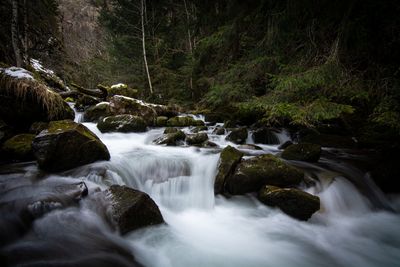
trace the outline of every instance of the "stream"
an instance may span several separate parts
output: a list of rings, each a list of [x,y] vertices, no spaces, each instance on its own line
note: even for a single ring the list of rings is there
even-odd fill
[[[85,182],[89,191],[89,196],[81,200],[79,206],[53,211],[34,221],[32,229],[14,241],[3,246],[0,252],[8,256],[9,263],[18,266],[105,266],[112,261],[115,266],[131,266],[127,258],[118,256],[133,253],[137,262],[144,266],[159,267],[211,267],[215,266],[278,267],[292,266],[303,267],[331,267],[336,266],[391,267],[400,266],[400,197],[383,195],[368,176],[339,157],[335,158],[329,150],[325,150],[319,164],[292,162],[296,166],[304,169],[309,177],[313,177],[316,182],[305,191],[320,196],[321,210],[306,222],[296,220],[276,209],[261,204],[254,195],[228,197],[214,196],[214,181],[220,149],[228,145],[239,147],[225,140],[225,135],[219,136],[211,133],[215,126],[209,128],[208,133],[211,141],[219,145],[219,149],[188,147],[170,147],[155,145],[151,141],[162,135],[164,128],[155,128],[143,133],[100,133],[94,123],[83,123],[105,143],[111,154],[110,162],[97,162],[55,175],[48,175],[40,172],[33,163],[12,165],[9,170],[0,172],[0,187],[9,189],[0,198],[1,203],[16,203],[27,196],[46,193],[46,185]],[[109,227],[105,218],[107,203],[102,203],[94,194],[100,189],[104,190],[112,184],[126,185],[147,192],[158,205],[167,224],[137,230],[122,237]],[[249,156],[267,153],[275,154],[279,153],[278,145],[258,144],[263,150],[240,149]],[[0,231],[18,231],[18,227],[12,223],[0,225]],[[291,138],[283,131],[277,135],[281,143]],[[352,157],[351,151],[338,151]],[[255,143],[249,136],[247,143]],[[191,128],[184,128],[185,133]]]

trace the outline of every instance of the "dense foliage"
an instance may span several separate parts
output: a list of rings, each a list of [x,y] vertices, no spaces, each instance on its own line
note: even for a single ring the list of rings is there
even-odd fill
[[[347,1],[311,0],[200,1],[192,0],[173,1],[169,0],[144,1],[118,0],[87,0],[86,3],[100,9],[99,24],[107,30],[102,41],[106,50],[94,53],[92,58],[86,59],[77,66],[64,66],[76,81],[84,86],[91,87],[98,83],[109,85],[120,81],[140,90],[143,97],[153,101],[186,105],[203,112],[216,112],[228,118],[232,116],[240,122],[247,124],[260,120],[266,124],[315,126],[340,120],[353,131],[374,134],[384,129],[396,135],[400,133],[399,87],[400,35],[400,5],[394,0],[351,0]],[[42,0],[38,1],[28,1],[30,54],[40,56],[40,51],[46,51],[42,59],[57,50],[49,40],[58,40],[56,1]],[[4,23],[0,28],[1,43],[0,60],[8,63],[13,61],[9,33],[10,4],[4,4],[0,8]],[[147,58],[154,94],[150,93],[148,79],[144,67],[141,4],[145,5],[143,19]],[[25,1],[19,0],[20,6]]]

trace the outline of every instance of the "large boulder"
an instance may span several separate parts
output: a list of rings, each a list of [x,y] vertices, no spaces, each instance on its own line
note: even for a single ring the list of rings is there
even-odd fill
[[[106,89],[108,93],[108,96],[112,97],[112,96],[116,95],[120,95],[132,98],[137,98],[139,93],[137,89],[133,89],[128,87],[128,85],[121,83],[117,84],[115,84],[110,87],[106,87],[101,85],[96,86],[99,88],[102,87]]]
[[[209,139],[207,133],[198,133],[196,134],[189,135],[186,137],[186,141],[188,145],[200,145]]]
[[[122,235],[129,232],[143,227],[160,224],[164,222],[163,218],[159,209],[155,202],[145,193],[125,186],[113,185],[107,190],[107,196],[112,202],[112,219],[117,225]]]
[[[243,154],[243,153],[234,148],[230,146],[226,146],[221,152],[218,164],[218,169],[214,184],[214,192],[215,194],[219,194],[224,193],[225,183],[228,177],[232,175],[234,172],[236,167],[240,162],[242,158]]]
[[[316,162],[319,160],[321,153],[321,146],[316,144],[306,143],[303,143],[299,144],[294,144],[287,147],[282,153],[282,158],[289,160],[295,160],[311,162]]]
[[[96,122],[101,119],[105,117],[110,116],[111,114],[109,110],[109,103],[107,102],[101,102],[91,107],[86,110],[84,114],[84,121]]]
[[[313,195],[295,188],[281,188],[267,185],[261,188],[258,195],[258,199],[263,203],[269,206],[275,207],[279,207],[282,211],[292,217],[296,218],[300,220],[307,220],[316,212],[320,209],[320,201],[319,197]]]
[[[273,145],[280,144],[280,142],[273,129],[263,127],[253,131],[252,137],[253,137],[255,143],[260,143],[264,144]]]
[[[44,83],[33,78],[33,74],[23,69],[13,67],[5,69],[0,68],[0,116],[8,126],[12,126],[23,131],[27,131],[33,122],[38,121],[45,121],[69,119],[74,119],[75,114],[66,102],[64,102],[60,95],[54,92]]]
[[[102,119],[98,122],[97,127],[101,132],[121,132],[125,133],[132,132],[145,132],[147,128],[146,122],[140,117],[128,114],[122,114],[124,115],[119,115],[106,117]]]
[[[31,146],[32,142],[35,137],[35,135],[31,134],[20,134],[15,136],[14,136],[6,141],[4,143],[1,148],[1,153],[2,157],[6,160],[18,160],[16,161],[32,160],[34,159]]]
[[[159,145],[176,146],[182,144],[186,137],[185,133],[179,130],[176,132],[174,132],[165,134],[161,137],[155,140],[154,139],[154,143]],[[173,129],[175,128],[170,128]]]
[[[248,136],[247,128],[244,127],[242,128],[235,129],[230,132],[226,138],[226,140],[230,141],[237,144],[241,144],[245,143],[246,140]]]
[[[170,118],[167,122],[167,126],[172,127],[180,127],[197,126],[203,126],[204,124],[204,122],[200,120],[195,120],[193,117],[189,116],[183,116],[181,117],[174,117]]]
[[[47,171],[62,171],[100,160],[110,160],[110,155],[106,146],[102,143],[98,137],[83,125],[69,120],[64,120],[62,121],[54,121],[50,122],[48,128],[35,137],[32,144],[34,154],[40,168]]]
[[[159,116],[156,118],[155,125],[155,126],[160,127],[165,127],[167,125],[168,117],[164,116]]]
[[[295,185],[299,184],[302,180],[304,175],[301,171],[289,165],[282,160],[270,154],[262,155],[242,161],[238,166],[233,175],[228,177],[226,181],[226,188],[230,194],[243,194],[251,192],[258,192],[262,185],[268,185],[281,186],[283,187]]]
[[[150,106],[152,105],[147,104],[142,101],[132,98],[117,95],[110,97],[109,102],[110,103],[109,107],[110,113],[116,115],[125,114],[129,114],[137,116],[142,117],[148,125],[153,125],[156,119],[157,115],[156,111]]]

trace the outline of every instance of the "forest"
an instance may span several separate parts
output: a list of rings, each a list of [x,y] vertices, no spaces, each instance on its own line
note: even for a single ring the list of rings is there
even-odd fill
[[[249,1],[227,0],[0,0],[0,213],[0,265],[5,266],[329,266],[400,266],[400,188],[397,183],[400,173],[400,5],[397,0],[253,0]],[[344,244],[336,248],[335,241]]]

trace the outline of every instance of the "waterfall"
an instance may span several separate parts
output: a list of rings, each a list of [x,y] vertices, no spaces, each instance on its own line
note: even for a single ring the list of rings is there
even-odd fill
[[[50,175],[43,183],[58,181],[85,181],[89,189],[89,197],[82,200],[80,206],[52,212],[34,223],[32,232],[19,242],[7,247],[7,251],[15,254],[19,251],[33,251],[25,255],[46,254],[51,259],[51,250],[58,248],[68,251],[68,255],[61,254],[62,257],[72,257],[77,260],[85,260],[81,254],[106,251],[94,257],[113,257],[112,250],[117,246],[134,254],[137,261],[146,266],[158,267],[203,266],[246,266],[251,267],[268,266],[272,267],[289,266],[311,267],[362,266],[372,267],[385,266],[400,266],[400,226],[399,205],[393,207],[394,213],[378,207],[374,201],[376,195],[380,202],[388,201],[382,193],[370,195],[371,189],[380,191],[367,179],[368,190],[364,190],[355,182],[364,177],[346,165],[324,158],[320,161],[325,165],[317,165],[309,163],[296,163],[298,167],[319,179],[314,186],[307,188],[308,192],[318,195],[321,200],[321,209],[307,222],[299,221],[288,216],[277,209],[263,205],[252,194],[232,197],[214,196],[213,184],[221,147],[231,145],[240,149],[238,145],[225,140],[225,135],[219,136],[212,134],[213,126],[207,131],[211,141],[219,145],[220,149],[210,149],[191,147],[170,147],[155,145],[151,142],[162,135],[164,128],[151,129],[144,133],[100,133],[94,123],[85,123],[107,146],[111,155],[111,161],[89,164],[58,175]],[[105,204],[95,197],[97,188],[104,189],[113,184],[125,185],[147,192],[159,206],[166,224],[142,229],[121,237],[106,226],[104,219]],[[14,181],[12,187],[22,186],[20,190],[24,191],[31,181],[28,174],[21,178],[18,174],[10,176],[0,175],[0,181]],[[262,150],[244,150],[249,156],[263,153],[278,153],[277,145],[261,145]],[[281,143],[289,139],[288,134],[284,130],[277,135]],[[27,167],[32,174],[39,175],[35,167]],[[22,257],[20,262],[33,262]],[[188,127],[183,129],[188,134],[192,129]],[[392,203],[400,203],[397,197]],[[112,249],[105,251],[104,247]]]

